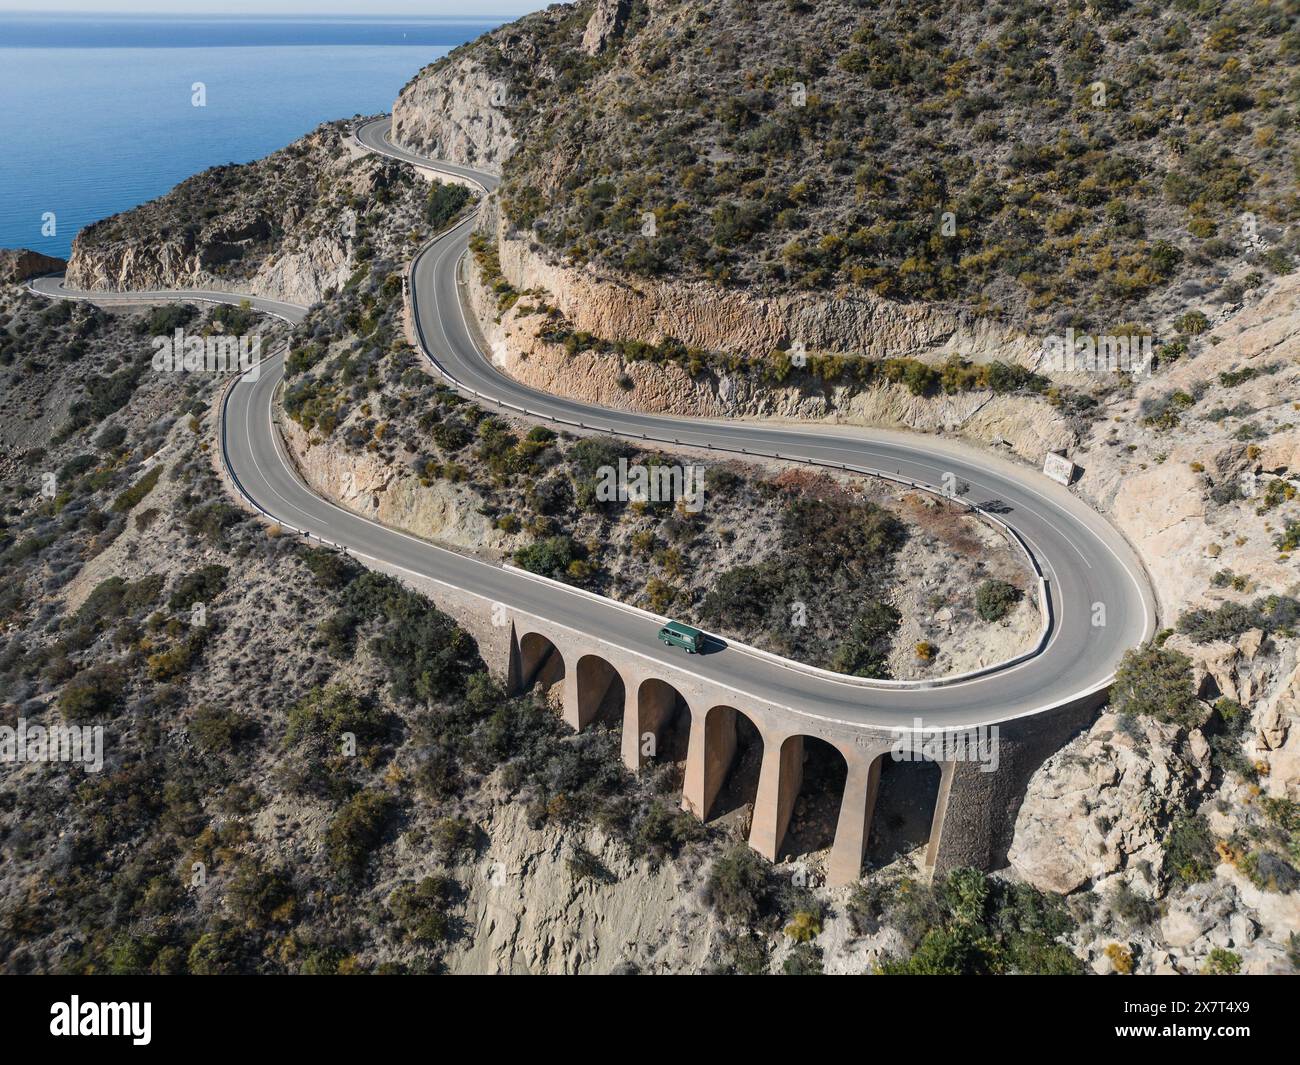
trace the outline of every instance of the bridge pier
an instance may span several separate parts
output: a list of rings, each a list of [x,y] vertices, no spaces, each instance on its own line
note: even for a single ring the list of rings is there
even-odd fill
[[[682,808],[704,821],[708,820],[716,799],[724,784],[737,754],[737,711],[729,706],[715,706],[702,715],[693,716],[685,773]]]
[[[620,748],[622,760],[626,767],[634,773],[639,772],[645,761],[639,729],[640,725],[639,710],[639,688],[643,678],[635,674],[626,676]]]
[[[832,887],[850,884],[859,879],[868,844],[880,781],[881,763],[886,754],[863,754],[854,750],[852,758],[846,754],[848,768],[834,840],[827,863],[827,883]]]
[[[803,735],[792,735],[782,740],[769,742],[765,737],[758,789],[749,841],[749,845],[770,861],[775,861],[778,857],[802,782],[803,768]]]
[[[575,731],[581,731],[589,722],[584,720],[581,711],[579,700],[579,686],[576,671],[566,671],[563,681],[562,702],[562,716],[565,723]]]
[[[956,775],[958,763],[951,760],[939,762],[940,782],[932,817],[929,837],[924,864],[925,871],[932,875],[937,865],[946,817],[954,779]]]

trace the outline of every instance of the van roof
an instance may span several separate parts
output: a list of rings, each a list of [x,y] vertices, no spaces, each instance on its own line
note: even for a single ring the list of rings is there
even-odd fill
[[[664,628],[680,635],[698,637],[704,635],[700,630],[676,621],[668,621]]]

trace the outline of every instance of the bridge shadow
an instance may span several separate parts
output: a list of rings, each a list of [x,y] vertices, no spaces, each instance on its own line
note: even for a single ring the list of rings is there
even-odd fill
[[[803,736],[802,779],[781,850],[783,855],[795,858],[827,849],[833,845],[847,776],[848,767],[844,755],[832,745],[817,737]]]
[[[866,858],[867,868],[879,868],[928,845],[941,781],[940,765],[927,759],[912,762],[896,761],[886,755],[881,759],[880,782],[871,825]]]

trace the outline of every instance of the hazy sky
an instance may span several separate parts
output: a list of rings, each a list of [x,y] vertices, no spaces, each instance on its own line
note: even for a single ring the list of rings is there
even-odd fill
[[[536,0],[39,0],[0,0],[0,12],[84,12],[97,14],[138,13],[189,15],[202,14],[387,15],[464,16],[489,18],[493,16],[514,16],[544,8],[548,2]]]

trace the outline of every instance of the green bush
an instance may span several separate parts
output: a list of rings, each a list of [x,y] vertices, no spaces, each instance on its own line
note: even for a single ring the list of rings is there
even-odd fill
[[[1208,317],[1201,311],[1189,311],[1180,316],[1175,320],[1174,325],[1178,332],[1191,336],[1197,336],[1207,331],[1210,325]]]
[[[153,489],[162,473],[162,464],[158,464],[136,482],[117,496],[109,508],[115,513],[126,513],[132,509]]]
[[[101,630],[108,622],[126,615],[136,615],[152,606],[163,586],[165,580],[162,575],[148,575],[135,582],[128,582],[120,577],[111,577],[102,582],[91,592],[72,619],[73,625],[89,625]]]
[[[1022,596],[1020,589],[1005,581],[990,578],[981,583],[976,590],[976,609],[980,617],[986,621],[993,622],[999,621],[1007,616]]]
[[[454,695],[462,691],[466,679],[482,667],[473,640],[425,597],[406,588],[397,580],[386,575],[357,570],[344,587],[342,608],[328,620],[323,636],[332,653],[341,657],[351,653],[355,631],[363,624],[377,623],[380,631],[371,639],[371,647],[384,665],[392,693],[400,699],[425,701]]]
[[[1153,717],[1158,721],[1175,723],[1187,728],[1200,726],[1204,715],[1193,687],[1192,664],[1187,655],[1148,642],[1140,647],[1126,651],[1119,665],[1111,692],[1111,703],[1119,713]]]
[[[157,307],[138,318],[135,324],[135,330],[139,335],[162,336],[171,335],[178,328],[182,328],[198,316],[198,309],[195,305],[174,303]]]
[[[1202,969],[1202,974],[1209,975],[1236,975],[1240,972],[1242,965],[1242,959],[1240,955],[1221,947],[1215,947],[1210,952]]]
[[[78,723],[104,715],[115,709],[121,700],[124,687],[123,679],[118,669],[105,665],[97,665],[84,670],[66,683],[59,697],[59,704],[62,715],[67,721]]]
[[[146,660],[147,671],[153,680],[160,681],[175,680],[188,672],[201,655],[205,638],[201,631],[192,633],[189,637],[176,643],[169,648],[149,655]]]
[[[459,886],[454,879],[443,875],[432,875],[423,878],[416,884],[403,884],[388,897],[387,905],[408,940],[425,945],[441,945],[452,939],[454,924],[450,909],[456,898]]]
[[[891,645],[901,619],[899,612],[892,605],[869,600],[852,623],[847,636],[836,649],[832,657],[831,668],[837,672],[863,677],[884,678],[889,677],[888,658]]]
[[[196,603],[209,603],[220,595],[225,588],[228,571],[226,566],[211,564],[182,576],[167,603],[172,610],[186,610]]]
[[[569,536],[553,536],[516,550],[514,560],[517,565],[534,573],[561,580],[566,573],[570,564],[578,558],[578,546]]]
[[[274,923],[284,923],[292,917],[295,907],[295,897],[291,881],[285,872],[265,869],[255,860],[243,859],[226,887],[225,903],[232,916],[250,931],[261,930]]]
[[[1220,640],[1233,640],[1251,628],[1258,628],[1269,634],[1281,635],[1294,632],[1300,623],[1300,601],[1291,596],[1272,595],[1259,598],[1249,604],[1226,601],[1213,610],[1199,608],[1183,613],[1177,621],[1178,631],[1189,636],[1198,643]]]
[[[433,230],[440,231],[456,218],[471,198],[470,190],[465,186],[453,183],[435,182],[430,190],[426,210],[426,219]]]
[[[1171,825],[1164,841],[1164,850],[1166,867],[1176,881],[1187,884],[1210,880],[1218,863],[1218,857],[1208,823],[1201,814],[1182,813]]]
[[[850,908],[880,915],[879,920],[898,928],[917,945],[906,955],[886,960],[876,971],[886,974],[921,975],[1016,974],[1045,975],[1074,975],[1083,972],[1082,964],[1061,940],[1075,927],[1061,897],[1040,892],[1029,885],[992,880],[974,869],[958,869],[936,883],[932,892],[913,881],[903,879],[885,887],[883,893],[869,903],[861,899],[862,889],[857,890]]]
[[[345,684],[333,684],[323,688],[315,688],[293,705],[288,712],[285,742],[291,746],[315,739],[337,747],[343,734],[350,733],[355,737],[359,750],[384,739],[390,730],[388,716],[368,696],[358,693]]]
[[[481,834],[474,824],[463,818],[453,817],[443,817],[434,821],[430,829],[430,846],[434,853],[443,861],[454,861],[472,855],[478,843]]]
[[[303,560],[319,587],[329,590],[341,588],[360,572],[360,567],[343,553],[321,548],[304,548],[302,552]]]
[[[767,863],[751,848],[743,844],[737,846],[714,862],[705,885],[705,897],[711,907],[721,920],[732,925],[746,928],[754,926],[771,903],[771,888]]]
[[[354,795],[338,812],[325,833],[325,849],[327,858],[334,870],[353,878],[359,878],[364,874],[372,853],[379,845],[396,810],[396,799],[386,794],[372,790],[364,790]]]
[[[254,724],[250,718],[235,709],[205,704],[196,710],[189,726],[190,733],[203,750],[213,753],[222,753],[232,750],[245,738],[254,731]]]
[[[204,537],[217,546],[225,546],[227,530],[243,521],[245,516],[239,509],[221,500],[216,500],[192,508],[185,516],[185,524],[190,531]]]

